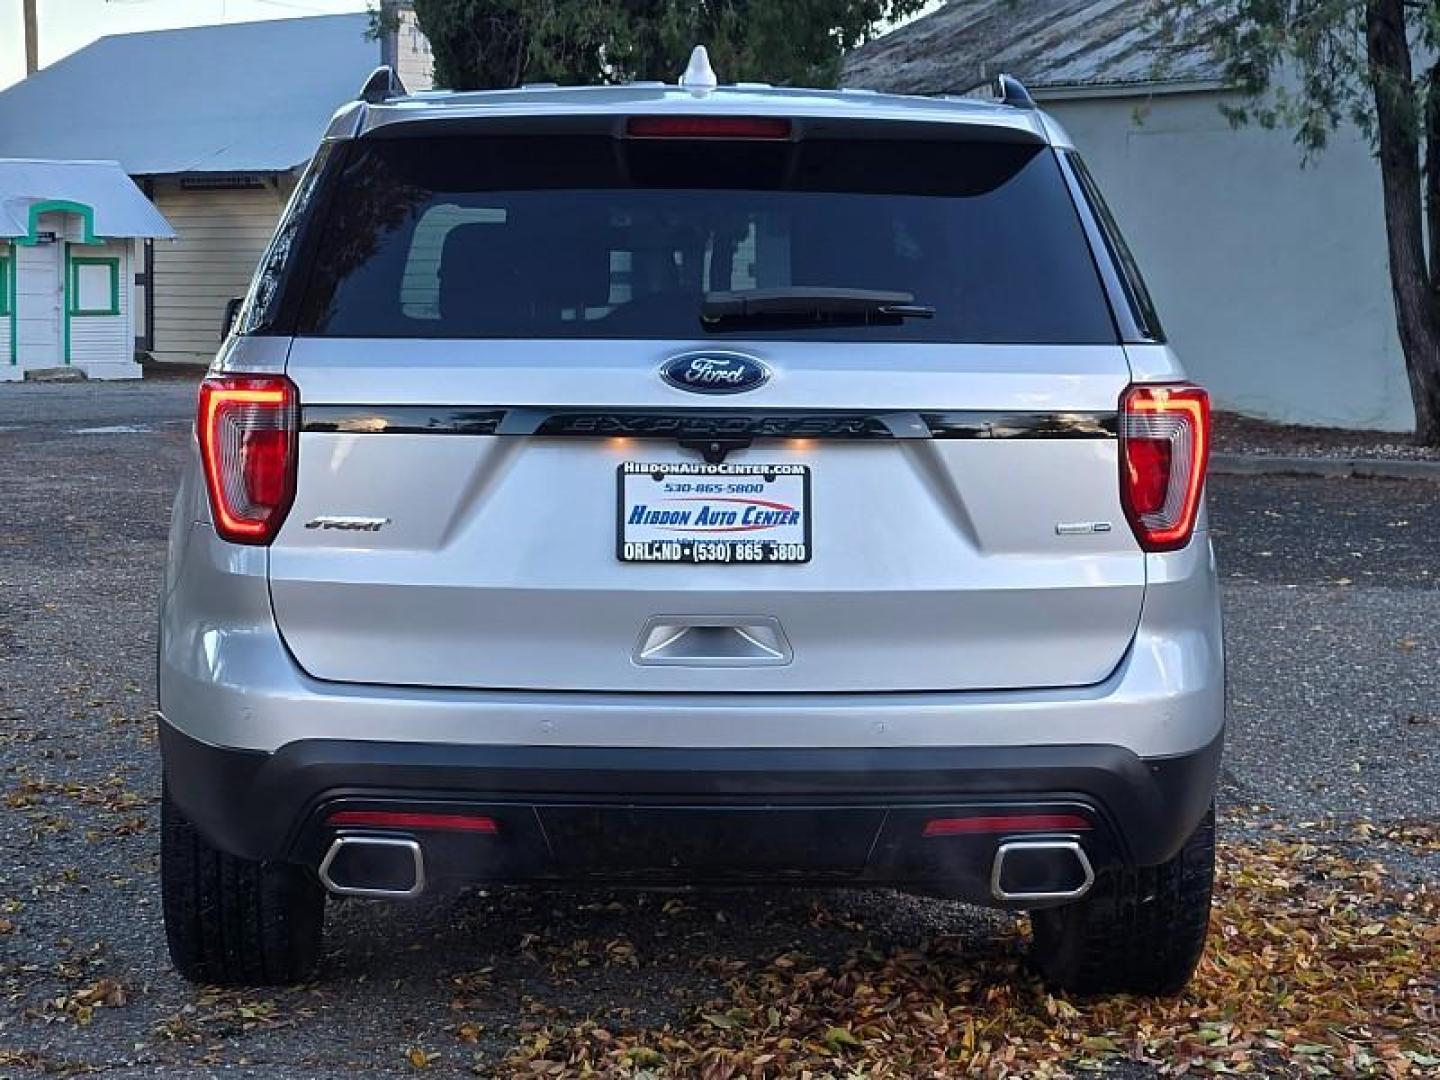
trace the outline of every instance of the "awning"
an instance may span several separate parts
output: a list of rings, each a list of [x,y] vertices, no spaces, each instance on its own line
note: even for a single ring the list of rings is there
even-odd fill
[[[152,238],[173,238],[176,232],[115,161],[58,161],[15,159],[0,159],[0,237],[35,239],[40,214],[52,211],[74,213],[83,217],[86,239],[147,237]]]

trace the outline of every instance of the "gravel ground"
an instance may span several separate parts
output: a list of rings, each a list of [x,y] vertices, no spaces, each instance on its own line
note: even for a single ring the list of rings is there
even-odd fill
[[[192,989],[168,969],[156,895],[158,770],[152,728],[154,607],[171,492],[186,439],[192,388],[169,381],[128,386],[0,386],[0,799],[0,1077],[30,1069],[102,1069],[115,1076],[151,1076],[185,1064],[192,1075],[320,1077],[412,1072],[411,1049],[443,1052],[433,1071],[458,1066],[489,1074],[529,1025],[581,1017],[649,1029],[674,1020],[717,993],[736,965],[793,951],[832,965],[852,950],[911,946],[945,933],[979,963],[1004,955],[1012,922],[1004,916],[877,891],[846,893],[574,894],[516,890],[431,898],[410,906],[335,904],[322,981],[299,990],[222,993]],[[1231,729],[1222,795],[1230,834],[1318,840],[1388,864],[1407,880],[1440,880],[1440,857],[1385,839],[1385,826],[1440,817],[1440,596],[1434,538],[1440,525],[1440,485],[1347,480],[1216,478],[1211,507],[1224,584],[1231,666]],[[110,978],[125,1001],[90,1012],[78,992]],[[1117,1066],[1114,1075],[1153,1075],[1139,1066]]]
[[[1214,450],[1219,453],[1320,458],[1340,460],[1362,459],[1440,461],[1440,448],[1419,446],[1402,433],[1367,431],[1279,424],[1231,413],[1217,412],[1215,416]]]

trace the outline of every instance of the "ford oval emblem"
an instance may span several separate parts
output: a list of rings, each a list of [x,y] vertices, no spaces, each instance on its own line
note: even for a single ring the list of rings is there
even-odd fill
[[[709,394],[730,394],[756,389],[768,381],[771,373],[769,368],[757,358],[737,352],[704,350],[679,354],[667,360],[660,369],[661,377],[672,386],[686,391]]]

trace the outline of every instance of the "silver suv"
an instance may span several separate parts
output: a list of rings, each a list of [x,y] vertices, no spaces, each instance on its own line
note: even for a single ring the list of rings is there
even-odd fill
[[[715,86],[698,63],[684,83],[404,96],[382,71],[335,119],[299,186],[200,394],[194,448],[175,506],[159,639],[165,916],[172,958],[185,977],[219,984],[296,981],[316,966],[326,894],[397,899],[461,883],[785,884],[894,887],[1031,912],[1036,964],[1052,985],[1075,991],[1175,992],[1190,977],[1206,933],[1214,860],[1212,803],[1223,730],[1223,656],[1216,581],[1203,504],[1210,408],[1167,346],[1137,270],[1068,136],[1007,78],[997,101]]]

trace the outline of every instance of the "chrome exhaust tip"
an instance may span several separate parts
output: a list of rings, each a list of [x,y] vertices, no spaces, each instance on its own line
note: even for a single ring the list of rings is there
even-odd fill
[[[395,899],[418,896],[425,888],[424,858],[420,844],[413,839],[402,837],[342,834],[334,839],[318,868],[319,880],[329,892],[342,896]]]
[[[1089,892],[1095,881],[1094,870],[1081,844],[1074,840],[1027,840],[1006,841],[998,846],[993,863],[990,881],[991,894],[997,900],[1007,904],[1067,901],[1080,899]]]

